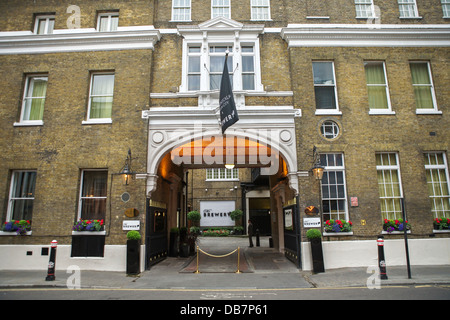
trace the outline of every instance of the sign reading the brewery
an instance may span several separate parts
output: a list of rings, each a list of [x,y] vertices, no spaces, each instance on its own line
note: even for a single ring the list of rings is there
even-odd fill
[[[219,99],[221,127],[222,127],[222,133],[224,133],[226,129],[238,121],[239,119],[236,108],[232,90],[232,87],[229,75],[228,66],[227,67],[228,52],[225,58],[224,68],[221,82]]]
[[[140,230],[140,220],[124,220],[122,230]]]
[[[304,228],[311,228],[320,227],[321,225],[321,223],[320,218],[304,218],[303,220],[303,224]]]
[[[235,222],[230,218],[231,211],[235,210],[235,201],[200,201],[200,215],[201,213],[200,225],[201,227],[226,226],[234,226]]]

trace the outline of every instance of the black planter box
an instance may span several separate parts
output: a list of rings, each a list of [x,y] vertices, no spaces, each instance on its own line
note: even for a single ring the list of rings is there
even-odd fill
[[[315,273],[318,273],[325,272],[323,258],[322,245],[320,237],[315,239],[310,239],[312,257],[313,263],[313,269]]]
[[[127,240],[127,256],[126,273],[129,274],[139,274],[140,272],[140,241],[138,240]]]
[[[72,244],[71,257],[103,257],[104,255],[105,235],[72,235]]]
[[[179,234],[176,232],[170,232],[169,245],[169,256],[172,257],[176,257],[178,256],[179,240]]]

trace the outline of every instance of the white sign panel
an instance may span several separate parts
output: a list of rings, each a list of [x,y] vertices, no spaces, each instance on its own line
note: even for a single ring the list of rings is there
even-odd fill
[[[200,225],[202,227],[209,227],[218,226],[222,227],[235,226],[235,222],[230,218],[230,213],[235,210],[235,201],[200,201],[200,212],[201,216]]]
[[[140,230],[140,220],[127,220],[123,221],[123,226],[122,230]]]
[[[309,228],[320,227],[321,225],[320,218],[304,218],[303,221],[303,225],[305,228]]]

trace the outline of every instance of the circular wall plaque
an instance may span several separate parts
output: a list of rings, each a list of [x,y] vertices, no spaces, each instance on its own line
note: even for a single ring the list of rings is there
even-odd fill
[[[121,199],[123,202],[127,202],[129,201],[131,197],[129,193],[126,192],[121,195]]]

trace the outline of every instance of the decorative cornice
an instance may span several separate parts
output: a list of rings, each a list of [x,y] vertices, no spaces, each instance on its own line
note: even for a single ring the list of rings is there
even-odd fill
[[[372,24],[290,24],[286,28],[282,28],[281,33],[282,38],[287,42],[289,47],[381,47],[419,47],[436,46],[443,47],[450,46],[450,26],[446,24],[438,25],[394,25]]]
[[[147,27],[142,29],[130,28],[121,28],[122,30],[111,32],[100,32],[93,30],[78,29],[56,30],[54,34],[42,35],[37,35],[30,32],[0,32],[0,55],[15,54],[37,54],[48,53],[71,52],[94,51],[126,50],[139,49],[149,49],[153,50],[155,43],[159,41],[161,37],[160,32],[152,27]]]

